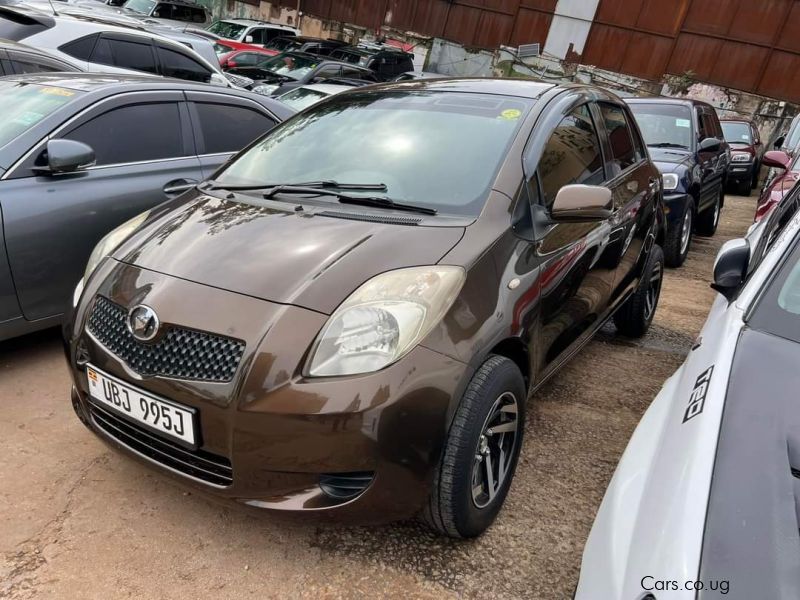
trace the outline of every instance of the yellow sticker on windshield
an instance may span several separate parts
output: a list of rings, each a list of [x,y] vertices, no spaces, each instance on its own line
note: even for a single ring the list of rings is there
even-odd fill
[[[499,118],[505,120],[514,120],[518,119],[521,115],[521,111],[517,109],[506,109],[500,113]]]
[[[67,89],[56,87],[45,87],[40,89],[40,93],[61,96],[66,97],[70,97],[76,93]]]

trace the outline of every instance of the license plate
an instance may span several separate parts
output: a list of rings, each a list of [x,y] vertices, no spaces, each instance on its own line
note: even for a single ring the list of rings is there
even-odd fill
[[[127,416],[151,429],[191,446],[196,446],[194,420],[195,411],[160,399],[129,385],[90,366],[87,370],[90,397],[96,402],[117,412]]]

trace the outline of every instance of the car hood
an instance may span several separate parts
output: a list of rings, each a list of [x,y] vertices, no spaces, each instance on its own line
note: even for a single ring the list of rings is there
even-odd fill
[[[648,149],[651,157],[659,170],[663,173],[669,173],[676,172],[682,166],[689,167],[693,159],[693,155],[688,151],[675,148],[657,148],[649,147]]]
[[[237,67],[228,70],[228,72],[239,76],[246,77],[253,80],[268,80],[272,82],[278,83],[290,81],[296,81],[292,78],[287,76],[277,74],[269,70],[257,67]]]
[[[114,258],[126,263],[179,278],[282,304],[290,304],[329,314],[358,286],[379,273],[404,267],[435,264],[463,237],[464,226],[419,226],[374,221],[385,219],[417,221],[419,215],[335,205],[326,210],[309,207],[309,211],[294,211],[296,204],[287,202],[285,210],[199,194],[175,206],[163,207],[153,214],[143,228],[114,254]]]
[[[700,579],[704,581],[727,579],[738,598],[800,598],[800,539],[797,522],[797,508],[800,504],[800,413],[797,409],[797,390],[800,386],[800,373],[796,367],[800,358],[800,344],[752,329],[745,329],[739,341],[730,379],[716,456],[703,544]],[[697,595],[702,600],[720,596],[710,592]]]
[[[643,416],[615,471],[599,510],[585,547],[576,599],[641,598],[646,584],[651,590],[654,580],[696,581],[698,577],[707,507],[729,372],[742,325],[743,310],[718,295],[696,345],[685,362],[666,383]],[[661,600],[697,600],[695,590],[682,588],[675,590],[653,592]]]

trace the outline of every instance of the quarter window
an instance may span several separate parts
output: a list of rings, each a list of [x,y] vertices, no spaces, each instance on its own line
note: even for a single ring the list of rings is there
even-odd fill
[[[239,106],[210,103],[195,103],[205,146],[205,154],[235,152],[241,150],[251,142],[273,128],[276,123],[265,115],[255,110]]]
[[[158,45],[158,52],[161,63],[162,73],[165,77],[172,77],[181,79],[206,83],[210,82],[211,78],[211,71],[207,68],[192,58],[174,50]]]
[[[79,141],[87,144],[94,149],[98,166],[105,165],[156,160],[184,156],[178,107],[177,103],[150,103],[125,106],[108,111],[77,127],[63,136],[67,139]]]
[[[561,121],[546,144],[538,169],[545,207],[551,208],[558,192],[563,186],[574,184],[599,185],[603,183],[605,177],[599,138],[587,105],[583,105],[575,109]]]
[[[625,111],[620,107],[612,104],[600,103],[599,105],[608,136],[612,154],[610,161],[612,168],[611,177],[615,176],[637,162],[636,153],[634,148],[632,134],[625,115]]]

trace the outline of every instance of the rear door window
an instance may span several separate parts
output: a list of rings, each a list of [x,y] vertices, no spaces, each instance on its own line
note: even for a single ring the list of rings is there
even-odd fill
[[[612,167],[611,177],[625,170],[637,162],[636,152],[633,143],[632,133],[627,121],[624,109],[616,105],[605,103],[598,103],[604,122],[612,154],[609,158]]]
[[[155,74],[159,74],[151,44],[111,38],[101,37],[95,47],[90,62]]]
[[[276,122],[266,115],[256,110],[241,106],[218,103],[199,103],[195,104],[204,147],[203,154],[227,153],[239,151],[275,126]]]
[[[559,123],[546,145],[538,166],[538,170],[543,196],[542,200],[547,209],[551,208],[558,192],[564,186],[572,184],[599,185],[605,181],[605,175],[599,137],[587,105],[582,105],[574,110]]]
[[[173,102],[147,103],[119,107],[106,112],[78,126],[61,137],[86,143],[94,149],[98,166],[157,160],[185,156],[183,145],[178,104]]]
[[[174,49],[158,44],[158,54],[161,65],[161,72],[166,77],[172,77],[180,79],[206,83],[210,82],[212,73],[211,70],[192,58]]]

